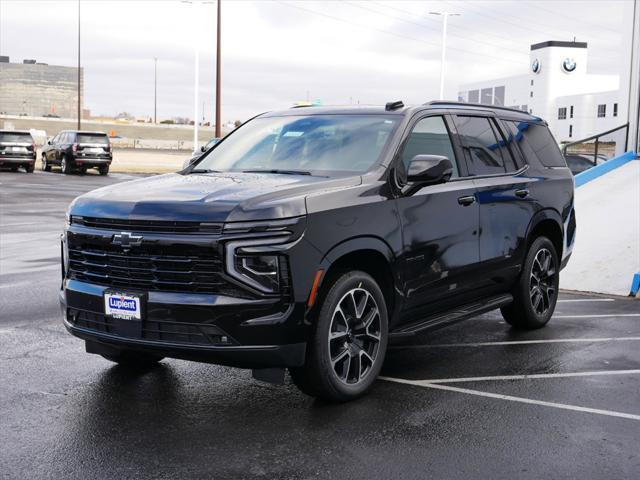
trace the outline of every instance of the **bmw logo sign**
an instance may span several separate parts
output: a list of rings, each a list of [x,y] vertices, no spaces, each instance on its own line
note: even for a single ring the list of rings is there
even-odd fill
[[[531,66],[532,72],[536,74],[540,73],[541,69],[541,66],[540,62],[537,58],[535,59],[534,59]]]
[[[577,65],[574,59],[567,57],[562,63],[562,68],[564,72],[569,73],[573,72],[576,69]]]

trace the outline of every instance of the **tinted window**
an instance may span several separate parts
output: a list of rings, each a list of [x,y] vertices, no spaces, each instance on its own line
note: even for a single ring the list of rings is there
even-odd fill
[[[470,175],[477,175],[500,174],[506,172],[504,154],[509,155],[507,147],[504,141],[499,141],[497,137],[491,122],[488,118],[471,116],[467,117],[463,116],[457,116],[455,121],[459,137],[465,153],[465,157],[468,164]]]
[[[411,159],[415,156],[421,154],[438,155],[447,157],[452,162],[453,168],[453,177],[459,176],[457,165],[448,130],[442,116],[432,116],[420,120],[414,127],[405,144],[402,154],[402,160],[406,170]]]
[[[32,143],[32,138],[29,133],[13,132],[0,132],[0,142],[24,143]]]
[[[81,133],[77,135],[77,143],[102,144],[106,144],[105,145],[109,144],[109,140],[106,135],[92,134],[85,134]]]
[[[220,171],[265,170],[303,170],[323,172],[366,172],[377,160],[398,122],[400,117],[389,115],[287,115],[279,117],[260,117],[243,124],[228,138],[214,149],[209,151],[198,165],[198,169],[211,169]]]
[[[546,126],[542,125],[531,124],[526,122],[521,122],[505,121],[504,123],[507,125],[526,158],[536,157],[545,167],[566,167],[566,162],[559,149],[553,137]]]

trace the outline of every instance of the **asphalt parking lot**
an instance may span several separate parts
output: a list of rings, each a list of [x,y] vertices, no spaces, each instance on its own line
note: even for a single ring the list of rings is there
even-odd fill
[[[640,463],[640,302],[627,298],[563,293],[552,321],[545,329],[525,333],[509,329],[496,311],[452,327],[421,336],[390,348],[382,375],[372,392],[362,400],[342,405],[328,405],[304,396],[291,384],[274,386],[253,381],[249,371],[170,360],[145,373],[130,374],[98,357],[84,353],[83,342],[66,334],[60,319],[57,295],[60,283],[58,238],[68,203],[81,192],[133,177],[124,175],[65,176],[58,173],[0,173],[0,478],[347,478],[639,478]]]

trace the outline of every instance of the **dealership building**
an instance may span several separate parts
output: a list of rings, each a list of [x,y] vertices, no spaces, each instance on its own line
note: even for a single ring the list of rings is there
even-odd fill
[[[8,56],[0,56],[0,113],[7,115],[17,115],[37,117],[47,115],[53,115],[65,118],[77,118],[78,74],[78,67],[57,66],[39,63],[34,60],[25,60],[21,63],[11,63]],[[84,85],[83,76],[83,69],[80,69],[80,78],[81,98],[84,98],[83,89]]]

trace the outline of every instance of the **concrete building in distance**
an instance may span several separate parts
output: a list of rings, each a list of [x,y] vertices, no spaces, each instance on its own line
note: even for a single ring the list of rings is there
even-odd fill
[[[527,74],[463,85],[460,86],[459,101],[497,105],[520,109],[542,118],[548,122],[552,131],[559,142],[570,142],[615,128],[627,122],[627,105],[626,98],[621,98],[619,75],[597,75],[588,73],[588,45],[584,42],[548,41],[530,46],[530,69]]]
[[[0,61],[0,113],[8,115],[16,115],[39,116],[52,115],[64,118],[77,118],[77,91],[78,71],[77,67],[57,66],[34,62],[36,60],[25,60],[21,63],[10,63],[8,56],[1,56]],[[83,71],[81,68],[81,99],[84,104],[84,90]]]

